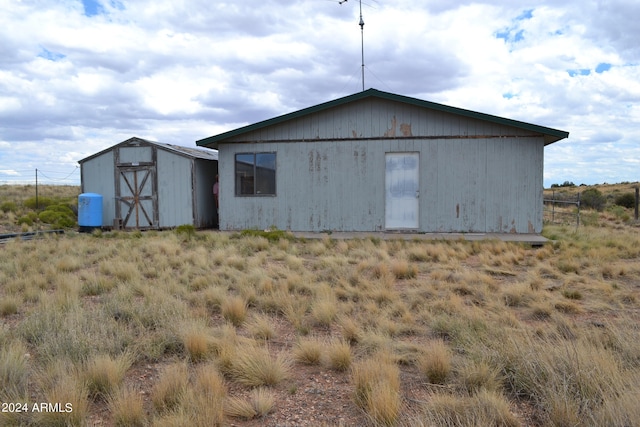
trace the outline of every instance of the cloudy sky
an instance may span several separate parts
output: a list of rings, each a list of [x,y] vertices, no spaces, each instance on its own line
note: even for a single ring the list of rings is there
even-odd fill
[[[190,147],[199,139],[360,91],[362,87],[359,2],[330,0],[0,0],[0,183],[34,181],[36,168],[41,182],[79,184],[78,160],[134,136]],[[586,184],[640,180],[640,7],[638,0],[493,0],[479,1],[419,0],[363,0],[366,87],[570,131],[570,138],[545,148],[545,186],[566,181]]]

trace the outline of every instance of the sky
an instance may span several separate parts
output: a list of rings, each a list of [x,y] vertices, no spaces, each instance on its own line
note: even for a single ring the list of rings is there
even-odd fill
[[[226,1],[196,0],[0,0],[0,183],[34,183],[37,169],[39,182],[51,184],[80,184],[79,160],[134,136],[194,148],[196,140],[362,91],[361,64],[360,2],[356,0],[248,0]],[[636,0],[492,0],[478,1],[418,0],[363,0],[361,4],[364,27],[365,87],[541,125],[570,132],[570,137],[545,147],[544,187],[569,181],[578,184],[633,182],[640,181],[640,24],[640,3]]]

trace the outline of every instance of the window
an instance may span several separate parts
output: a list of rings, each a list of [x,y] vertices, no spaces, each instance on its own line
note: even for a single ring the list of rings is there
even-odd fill
[[[235,190],[236,196],[265,195],[276,195],[276,153],[239,153],[235,155]]]

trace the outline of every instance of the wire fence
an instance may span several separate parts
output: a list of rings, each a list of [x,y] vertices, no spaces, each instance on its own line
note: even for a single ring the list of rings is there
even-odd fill
[[[580,207],[581,203],[580,198],[580,193],[574,194],[568,194],[563,192],[557,193],[554,190],[549,198],[547,194],[543,199],[543,219],[545,223],[552,224],[574,225],[575,223],[576,229],[580,224]]]
[[[59,171],[37,169],[29,170],[0,170],[0,185],[65,185],[80,186],[80,169],[76,166],[73,170]]]

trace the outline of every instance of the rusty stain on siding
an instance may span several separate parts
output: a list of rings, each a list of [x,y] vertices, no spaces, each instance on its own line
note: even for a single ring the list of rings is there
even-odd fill
[[[385,137],[395,137],[396,135],[397,120],[395,115],[394,115],[391,121],[391,128],[387,130],[384,134]]]
[[[535,229],[533,223],[532,225],[531,221],[528,221],[528,231],[530,234],[534,234],[535,233]]]
[[[403,136],[407,137],[408,136],[413,136],[412,133],[411,124],[407,123],[402,123],[400,126],[400,130]]]
[[[460,216],[460,205],[458,204],[456,204],[456,218],[459,218]]]
[[[352,136],[354,139],[358,137],[356,131],[354,130],[352,130]]]

